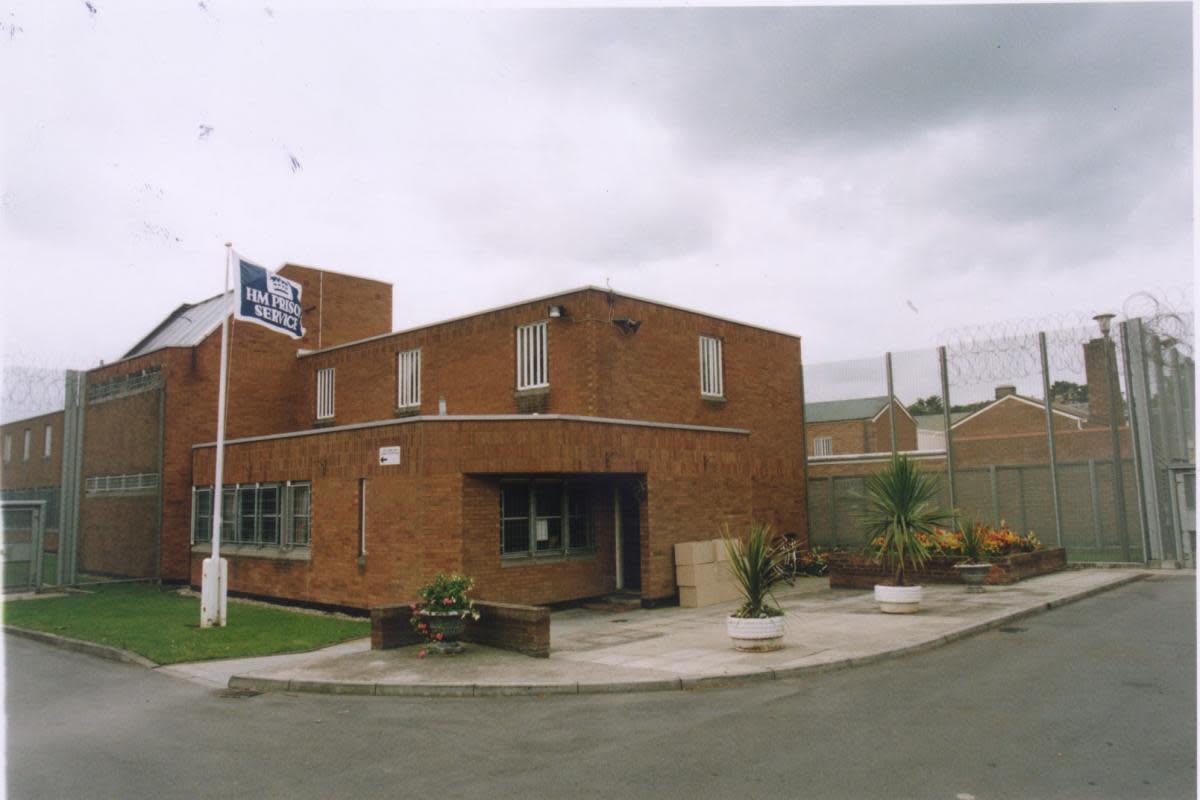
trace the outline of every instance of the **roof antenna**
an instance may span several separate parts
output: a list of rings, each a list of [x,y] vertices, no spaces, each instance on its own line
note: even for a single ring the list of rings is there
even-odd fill
[[[610,308],[615,306],[616,298],[615,292],[613,291],[610,278],[606,277],[607,297],[607,301]]]

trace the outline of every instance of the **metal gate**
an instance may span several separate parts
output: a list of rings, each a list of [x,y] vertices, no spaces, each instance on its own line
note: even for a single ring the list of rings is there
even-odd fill
[[[45,554],[45,501],[0,501],[0,560],[3,570],[3,592],[23,592],[36,591],[47,583],[58,583],[57,554]]]

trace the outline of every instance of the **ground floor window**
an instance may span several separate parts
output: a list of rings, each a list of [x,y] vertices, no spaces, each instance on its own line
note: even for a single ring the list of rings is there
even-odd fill
[[[501,482],[501,554],[505,557],[541,556],[595,551],[594,528],[589,510],[587,483],[565,480],[508,480]]]
[[[311,488],[308,482],[225,484],[222,493],[222,543],[270,547],[308,547],[311,542]],[[212,530],[212,487],[193,487],[192,543],[210,543]]]

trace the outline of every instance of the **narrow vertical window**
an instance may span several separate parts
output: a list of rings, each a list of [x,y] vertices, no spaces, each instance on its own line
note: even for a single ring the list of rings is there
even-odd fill
[[[722,342],[719,338],[707,336],[699,336],[699,351],[701,395],[705,397],[724,398],[723,377]]]
[[[832,437],[815,437],[813,444],[813,456],[829,456],[833,454]]]
[[[11,434],[5,434],[3,442],[3,461],[6,463],[10,461],[12,456],[12,438]]]
[[[311,494],[310,485],[306,483],[299,483],[288,486],[289,498],[291,537],[291,543],[293,547],[309,547],[311,540]]]
[[[23,460],[27,462],[30,458],[31,452],[31,441],[32,443],[31,429],[24,429],[23,446]]]
[[[398,353],[398,393],[397,408],[412,408],[420,406],[420,381],[421,375],[420,348]]]
[[[193,543],[206,543],[211,541],[212,525],[212,489],[205,487],[198,487],[193,489]]]
[[[516,347],[517,389],[521,390],[545,387],[549,385],[548,375],[547,322],[542,322],[521,326],[516,329]]]
[[[318,370],[317,377],[316,418],[319,420],[330,419],[334,417],[335,409],[334,403],[335,393],[335,368],[331,367]]]
[[[49,458],[52,453],[52,443],[53,429],[51,425],[47,424],[44,430],[44,458]]]

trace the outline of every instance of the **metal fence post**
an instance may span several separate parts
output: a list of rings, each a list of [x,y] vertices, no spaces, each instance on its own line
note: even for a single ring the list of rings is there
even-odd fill
[[[1044,403],[1047,427],[1047,435],[1052,495],[1055,524],[1056,543],[1058,547],[1062,547],[1062,524],[1060,504],[1059,485],[1057,475],[1053,412],[1047,351],[1046,336],[1044,332],[1039,332],[1038,337],[1044,398]]]
[[[1097,550],[1102,549],[1102,517],[1100,508],[1099,485],[1095,459],[1088,459],[1088,468],[1093,531]]]
[[[998,526],[1000,522],[1001,518],[998,481],[998,472],[995,463],[988,466],[991,494],[993,516],[992,523],[993,526]]]
[[[1153,444],[1148,384],[1149,378],[1144,347],[1144,331],[1141,319],[1136,318],[1121,323],[1125,348],[1127,382],[1129,398],[1129,423],[1133,446],[1134,468],[1146,559],[1159,560],[1164,559],[1154,469]],[[1118,496],[1123,505],[1123,491]]]
[[[939,366],[943,409],[944,439],[944,447],[947,472],[948,504],[951,509],[956,508],[955,495],[955,475],[953,459],[950,401],[947,355],[945,346],[939,346],[938,350]]]
[[[1116,529],[1121,541],[1124,561],[1132,562],[1126,507],[1119,424],[1123,411],[1122,401],[1117,380],[1115,343],[1106,335],[1105,355],[1109,402],[1109,418],[1112,454],[1114,511],[1116,515]],[[1122,322],[1120,326],[1123,352],[1126,371],[1126,388],[1130,395],[1129,428],[1133,437],[1132,382],[1130,376],[1130,351],[1128,322]],[[1131,442],[1136,460],[1136,437]],[[1149,553],[1143,549],[1143,561]]]
[[[890,451],[893,458],[897,456],[897,439],[895,413],[895,398],[893,380],[892,353],[888,351],[885,355],[885,360],[888,400],[888,408],[890,435]]]
[[[836,515],[837,509],[835,490],[835,476],[830,476],[826,478],[828,489],[827,495],[828,509],[828,518],[833,548],[838,547],[838,540],[837,519]]]

